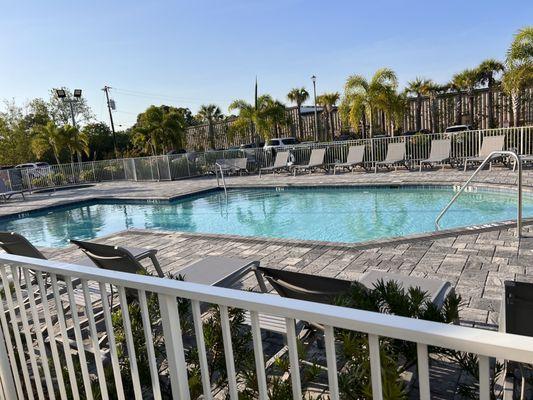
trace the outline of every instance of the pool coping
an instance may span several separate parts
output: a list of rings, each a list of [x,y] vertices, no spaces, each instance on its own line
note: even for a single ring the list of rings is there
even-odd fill
[[[258,236],[248,236],[224,234],[133,228],[113,233],[118,234],[128,231],[142,233],[157,233],[162,234],[177,233],[194,237],[237,240],[243,242],[269,243],[275,245],[285,245],[289,244],[327,247],[332,249],[343,250],[365,249],[383,246],[393,246],[414,241],[433,240],[449,237],[473,234],[515,227],[517,222],[510,220],[505,220],[491,223],[446,229],[435,231],[351,243],[282,238],[273,238]],[[0,216],[0,220],[26,217],[45,210],[52,210],[67,206],[113,200],[132,204],[143,202],[150,204],[166,203],[180,199],[184,199],[208,193],[223,191],[222,187],[212,187],[193,190],[173,196],[163,197],[141,197],[137,198],[100,195],[74,200],[67,200],[51,205],[36,208],[26,211],[7,214]],[[447,182],[426,182],[419,184],[412,182],[390,182],[362,183],[358,182],[325,184],[321,183],[305,184],[299,183],[261,184],[251,184],[227,185],[228,189],[233,190],[243,189],[288,188],[308,189],[333,187],[338,188],[344,187],[349,188],[357,187],[362,188],[391,187],[419,187],[423,188],[440,187],[460,187],[465,183]],[[499,189],[516,192],[516,185],[509,185],[493,183],[472,183],[470,187],[495,190]],[[523,219],[523,226],[533,225],[533,217]],[[533,187],[524,187],[523,191],[533,194]]]

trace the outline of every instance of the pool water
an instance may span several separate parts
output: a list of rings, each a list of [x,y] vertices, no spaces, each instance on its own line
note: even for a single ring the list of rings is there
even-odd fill
[[[435,231],[434,219],[454,194],[453,187],[412,187],[378,187],[230,189],[227,198],[220,190],[169,202],[158,203],[138,202],[134,203],[121,201],[84,203],[24,214],[16,218],[0,219],[0,229],[21,233],[37,246],[58,247],[67,246],[69,238],[90,239],[132,228],[223,234],[352,243]],[[481,190],[463,193],[441,221],[441,228],[459,227],[512,219],[516,218],[516,194],[512,192]],[[524,216],[533,216],[533,198],[524,195]]]

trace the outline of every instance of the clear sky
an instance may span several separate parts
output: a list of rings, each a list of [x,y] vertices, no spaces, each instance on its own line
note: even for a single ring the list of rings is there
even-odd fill
[[[388,66],[396,71],[402,84],[417,76],[432,78],[439,82],[446,82],[453,73],[475,65],[487,57],[502,59],[516,29],[533,23],[533,1],[529,0],[471,0],[407,1],[396,0],[350,1],[256,0],[216,1],[140,1],[4,0],[0,12],[0,99],[15,99],[19,104],[35,97],[47,97],[49,89],[60,86],[82,89],[97,118],[108,121],[102,89],[105,84],[117,89],[111,95],[117,102],[116,123],[125,127],[133,123],[137,114],[151,104],[167,104],[190,107],[194,112],[203,103],[217,103],[225,113],[229,103],[237,97],[252,101],[254,80],[258,76],[260,93],[270,93],[282,101],[291,87],[304,86],[311,90],[310,76],[316,74],[318,91],[341,91],[346,77],[355,73],[369,75],[378,68]]]

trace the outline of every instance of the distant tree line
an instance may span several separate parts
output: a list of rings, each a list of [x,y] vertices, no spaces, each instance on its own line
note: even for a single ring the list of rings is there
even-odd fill
[[[476,67],[457,73],[446,84],[439,84],[427,78],[417,77],[400,90],[396,73],[388,68],[380,68],[370,78],[355,74],[347,78],[343,92],[322,93],[317,97],[318,133],[315,128],[314,107],[304,106],[310,103],[310,93],[303,87],[292,88],[286,95],[289,106],[267,94],[259,95],[253,104],[239,98],[230,104],[227,115],[215,104],[202,105],[195,115],[188,108],[163,105],[159,106],[152,105],[138,115],[135,123],[131,128],[116,132],[116,143],[119,156],[126,157],[164,154],[183,149],[207,150],[245,143],[258,143],[277,136],[294,136],[302,140],[331,140],[343,133],[356,137],[372,137],[378,134],[396,135],[406,131],[419,132],[423,130],[437,132],[452,124],[467,124],[475,128],[487,128],[533,124],[533,27],[525,27],[517,32],[503,62],[492,59],[486,60]],[[5,166],[36,160],[58,163],[75,161],[78,157],[84,160],[96,160],[114,157],[114,138],[107,124],[95,121],[94,115],[83,98],[73,103],[76,125],[72,125],[69,105],[57,97],[52,90],[48,99],[33,99],[22,107],[9,100],[0,115],[0,164]],[[66,89],[67,99],[73,95]]]

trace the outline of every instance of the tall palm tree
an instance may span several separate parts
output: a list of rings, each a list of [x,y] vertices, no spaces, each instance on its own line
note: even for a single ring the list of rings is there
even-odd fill
[[[53,121],[49,121],[45,126],[36,126],[34,133],[35,135],[31,142],[31,147],[32,151],[39,160],[47,151],[51,150],[53,154],[57,164],[60,164],[60,153],[64,143],[64,136],[61,130]]]
[[[391,136],[394,136],[394,133],[401,127],[408,103],[407,101],[407,97],[405,93],[398,93],[392,89],[384,93],[383,98],[381,102],[385,116],[389,123],[389,129]]]
[[[301,112],[301,107],[309,98],[309,94],[303,86],[302,88],[293,88],[287,95],[288,100],[296,104],[297,108],[298,128],[298,132],[299,138],[303,138],[303,126]]]
[[[511,99],[513,122],[513,126],[519,126],[520,118],[519,114],[520,106],[520,98],[525,88],[533,84],[533,27],[527,27],[518,31],[510,47],[507,52],[506,64],[507,68],[502,80],[502,85],[505,92],[509,95]]]
[[[78,160],[82,159],[81,158],[81,154],[89,155],[89,140],[87,136],[84,132],[80,132],[76,127],[69,125],[65,125],[59,128],[63,137],[63,142],[62,144],[68,148],[70,153],[71,163],[74,164],[74,154],[78,154]]]
[[[445,84],[440,84],[436,83],[431,80],[428,80],[427,89],[427,94],[429,98],[430,106],[430,130],[435,133],[440,130],[439,121],[438,100],[438,96],[446,92],[450,89],[449,85]]]
[[[415,129],[418,133],[422,129],[421,124],[421,118],[422,98],[429,93],[430,80],[418,77],[416,79],[407,83],[406,92],[410,94],[414,94],[416,97],[416,102],[415,125]]]
[[[219,121],[223,119],[223,115],[219,107],[214,104],[210,104],[208,105],[202,105],[198,112],[198,116],[200,120],[208,124],[208,139],[210,148],[213,149],[215,148],[214,130],[214,125],[213,127],[214,122]]]
[[[331,140],[335,139],[334,138],[335,132],[333,121],[333,111],[336,104],[340,98],[340,94],[337,92],[333,92],[329,93],[324,93],[317,97],[317,104],[321,105],[324,109],[326,115],[327,121],[326,139],[328,139],[328,134]]]
[[[471,125],[475,125],[474,106],[474,90],[479,83],[479,77],[478,72],[474,69],[465,69],[465,70],[454,75],[449,86],[458,91],[457,95],[458,101],[456,104],[456,123],[461,124],[461,116],[462,112],[461,108],[461,92],[466,90],[469,102],[469,116]]]
[[[372,137],[374,132],[374,119],[379,108],[383,95],[387,93],[391,90],[396,90],[397,84],[397,78],[395,72],[388,68],[383,68],[376,71],[370,80],[360,75],[353,75],[348,78],[345,84],[345,92],[341,108],[344,115],[349,121],[352,126],[357,127],[361,121],[363,128],[363,136],[366,136],[366,124],[368,121],[369,129],[369,136]]]
[[[487,59],[482,62],[477,68],[478,77],[479,83],[486,84],[488,89],[487,106],[487,110],[488,128],[495,128],[494,118],[493,102],[493,88],[496,83],[495,75],[504,71],[505,67],[502,63],[494,59]]]

